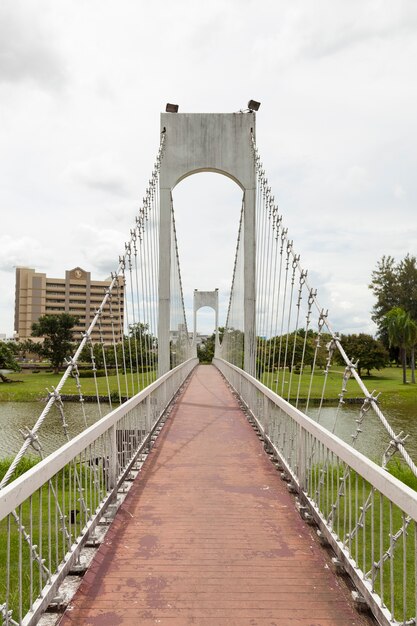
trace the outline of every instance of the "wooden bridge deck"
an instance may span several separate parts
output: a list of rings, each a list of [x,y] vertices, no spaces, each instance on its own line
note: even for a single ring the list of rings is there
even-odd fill
[[[171,414],[156,444],[147,459],[139,476],[121,507],[77,593],[60,622],[61,626],[177,625],[218,626],[283,626],[288,625],[319,626],[358,626],[370,623],[352,607],[347,588],[332,572],[327,555],[317,542],[312,529],[304,524],[295,509],[293,500],[264,451],[262,445],[217,370],[212,366],[199,366]]]

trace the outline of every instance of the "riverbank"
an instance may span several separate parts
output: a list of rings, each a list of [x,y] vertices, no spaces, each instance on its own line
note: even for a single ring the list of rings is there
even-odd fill
[[[402,380],[402,368],[390,367],[379,371],[369,376],[363,376],[363,381],[370,392],[374,391],[381,394],[378,400],[382,409],[391,412],[399,411],[412,417],[417,417],[417,384],[411,384],[403,385]],[[328,374],[324,397],[326,404],[333,402],[337,403],[341,392],[344,367],[335,365]],[[290,399],[298,392],[299,399],[307,397],[311,381],[311,375],[309,368],[301,375],[293,372]],[[262,383],[286,398],[286,386],[291,375],[287,371],[283,382],[275,373],[264,373]],[[347,384],[347,390],[344,397],[347,403],[358,403],[365,395],[352,377]],[[311,393],[310,397],[314,400],[320,400],[324,379],[323,371],[314,375],[311,386]]]
[[[369,391],[382,392],[379,400],[381,407],[391,412],[400,411],[417,417],[417,385],[402,383],[402,368],[385,368],[371,376],[362,378]],[[0,383],[0,402],[24,402],[45,400],[48,394],[47,390],[57,386],[61,376],[45,371],[34,372],[22,371],[7,375],[12,380],[23,382]],[[155,379],[155,372],[141,374],[113,375],[108,378],[110,393],[119,395],[119,386],[122,396],[130,396],[137,392]],[[333,367],[329,373],[325,393],[325,403],[337,403],[342,386],[344,367]],[[303,375],[293,373],[291,398],[299,387],[299,398],[307,398],[311,375],[308,369]],[[360,402],[364,395],[356,382],[351,378],[347,385],[347,391],[345,395],[347,402]],[[277,373],[264,373],[262,382],[285,397],[285,385],[282,393],[282,380],[277,380]],[[323,382],[323,373],[319,372],[314,375],[311,390],[311,398],[317,400],[321,397]],[[81,382],[83,395],[95,397],[97,393],[94,378],[82,378]],[[61,393],[69,396],[73,395],[79,397],[75,379],[69,378]],[[107,382],[105,377],[97,378],[98,394],[104,397],[108,396]],[[286,372],[286,380],[290,374]]]
[[[44,401],[48,396],[48,391],[56,387],[61,379],[62,375],[43,371],[35,372],[22,371],[8,374],[8,378],[17,382],[0,383],[0,402],[23,402]],[[107,380],[105,377],[97,377],[97,390],[94,377],[81,379],[81,386],[83,395],[96,397],[97,391],[100,396],[108,397],[108,385],[112,397],[119,398],[119,388],[122,396],[132,396],[149,384],[155,379],[155,372],[146,373],[131,373],[109,376]],[[66,382],[61,392],[62,395],[79,397],[75,379],[70,377]]]

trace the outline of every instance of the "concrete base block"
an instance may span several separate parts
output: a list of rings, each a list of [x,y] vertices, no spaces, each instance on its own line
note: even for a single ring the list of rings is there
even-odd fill
[[[341,575],[347,574],[346,573],[346,571],[342,561],[335,557],[332,558],[332,563],[334,567],[336,574]]]
[[[351,593],[353,602],[355,607],[357,611],[362,613],[367,612],[369,611],[369,607],[365,599],[358,591],[354,590]]]

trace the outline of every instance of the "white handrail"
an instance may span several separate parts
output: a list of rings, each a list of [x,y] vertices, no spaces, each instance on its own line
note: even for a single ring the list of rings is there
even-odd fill
[[[222,359],[216,358],[212,362],[221,371],[224,366],[229,368],[243,378],[247,380],[265,396],[286,413],[308,432],[316,438],[371,484],[381,493],[387,497],[413,519],[417,521],[417,493],[385,470],[317,423],[246,372]]]
[[[122,417],[142,402],[165,382],[173,377],[182,370],[188,368],[190,372],[199,360],[191,358],[159,378],[132,398],[115,409],[61,447],[11,483],[0,490],[0,519],[4,518],[21,504],[59,471],[110,428]]]

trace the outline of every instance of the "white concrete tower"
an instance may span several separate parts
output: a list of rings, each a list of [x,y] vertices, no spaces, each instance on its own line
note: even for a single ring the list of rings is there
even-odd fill
[[[256,173],[251,144],[251,131],[255,136],[255,113],[251,111],[243,113],[161,113],[161,132],[165,132],[165,149],[160,171],[160,200],[159,279],[159,319],[158,328],[159,376],[168,371],[170,367],[169,348],[170,331],[171,221],[172,191],[179,182],[188,176],[200,172],[214,172],[225,175],[235,181],[243,191],[244,216],[244,368],[249,374],[254,374],[255,311],[255,269],[256,247],[255,218],[256,186]],[[213,242],[213,254],[215,250],[215,242]]]
[[[193,342],[196,347],[197,344],[197,311],[203,307],[209,307],[215,310],[215,347],[217,351],[219,346],[218,329],[218,290],[217,288],[213,291],[202,291],[195,289],[194,292],[193,311],[194,315],[193,324]]]

